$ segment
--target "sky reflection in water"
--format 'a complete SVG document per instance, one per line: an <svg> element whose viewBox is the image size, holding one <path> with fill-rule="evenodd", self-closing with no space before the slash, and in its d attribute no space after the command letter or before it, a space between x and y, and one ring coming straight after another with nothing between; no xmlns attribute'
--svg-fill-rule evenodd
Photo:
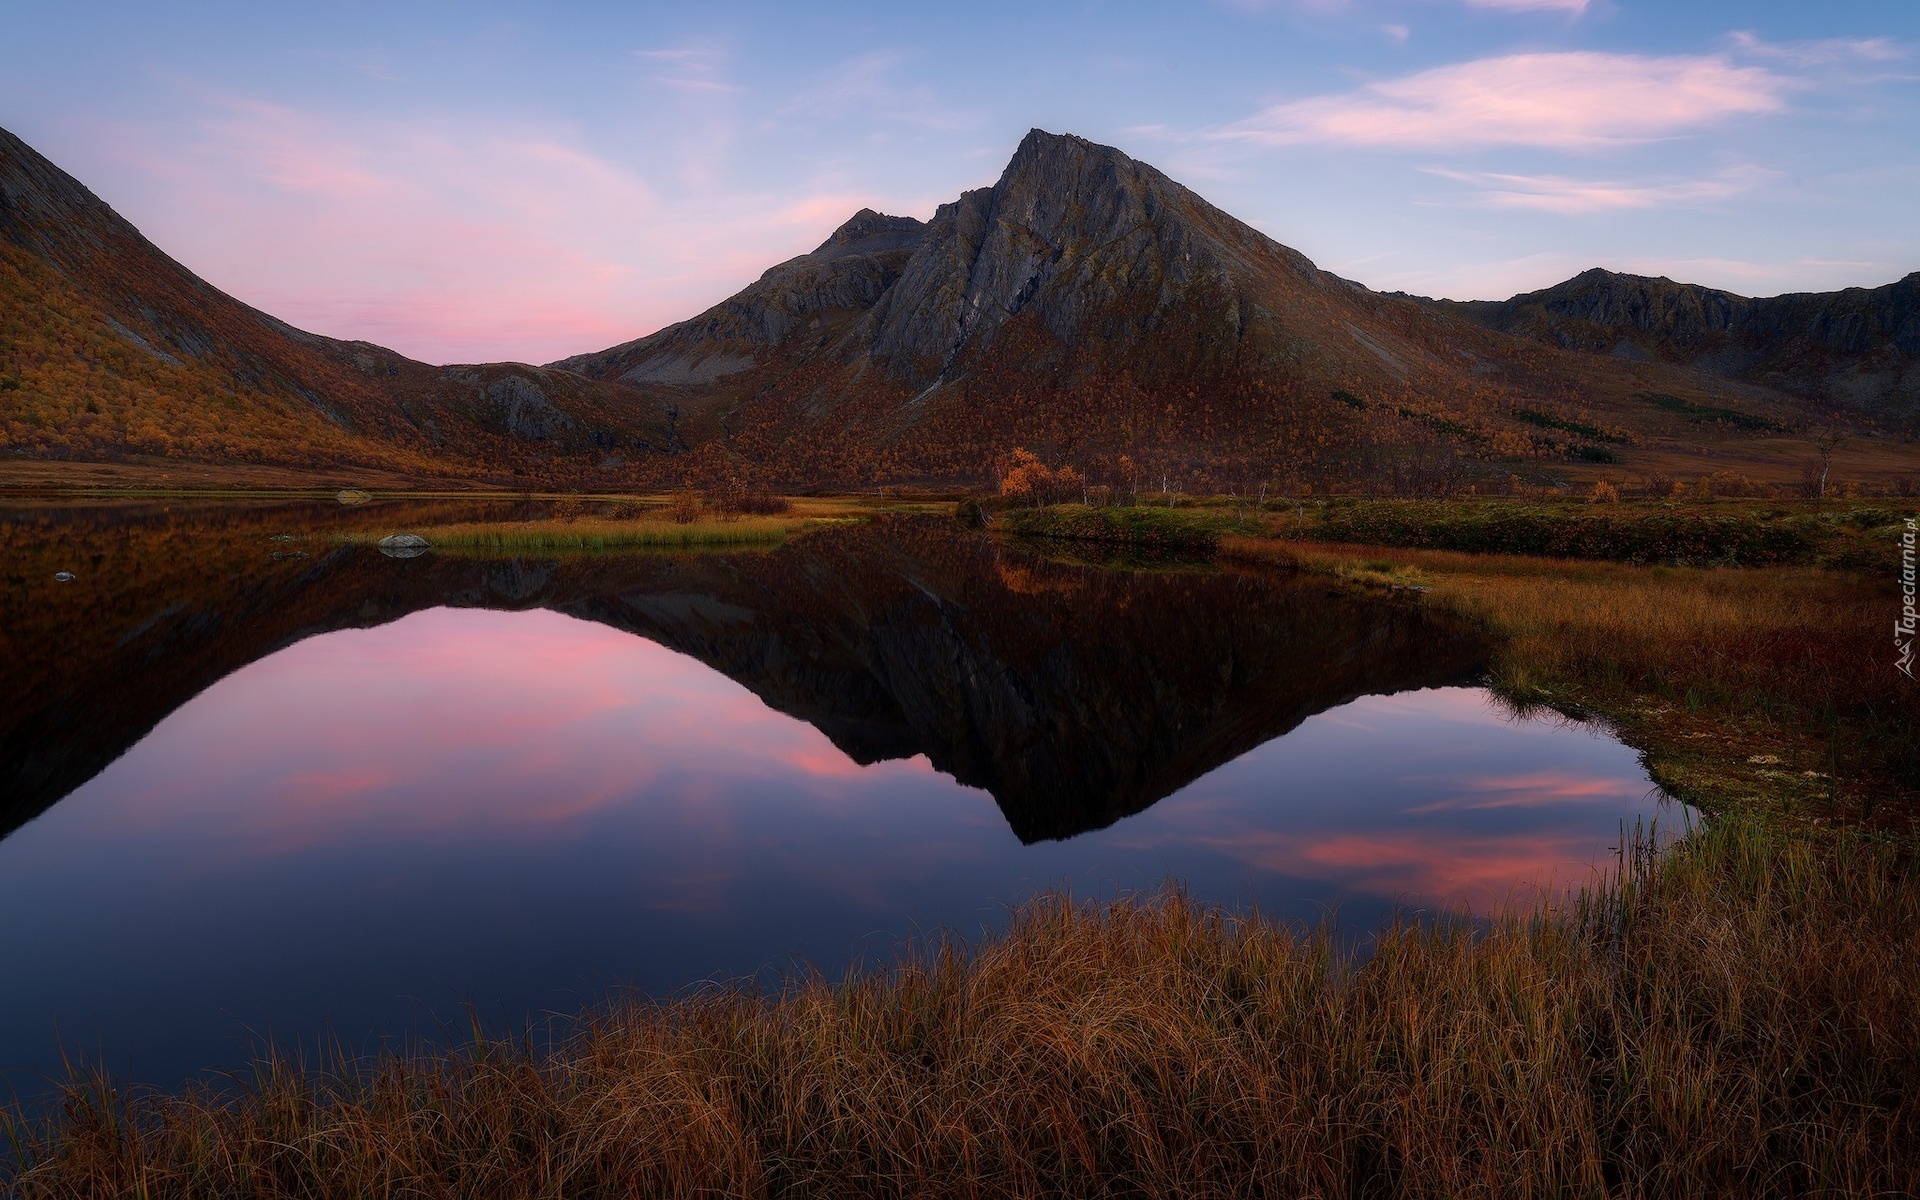
<svg viewBox="0 0 1920 1200"><path fill-rule="evenodd" d="M1488 907L1541 881L1578 885L1626 821L1657 812L1634 752L1586 729L1508 717L1475 688L1444 688L1365 698L1321 714L1138 814L1068 841L1021 846L987 794L957 785L920 758L858 767L812 726L776 712L726 676L642 638L554 613L434 609L376 628L316 636L237 671L179 710L103 774L0 844L0 936L12 977L0 992L0 1064L30 1075L56 1067L55 1037L151 1080L243 1060L248 1029L306 1042L331 1028L355 1046L370 1032L428 1031L467 1002L513 1026L544 1009L572 1009L614 984L668 992L709 976L738 976L803 958L835 973L857 955L884 957L891 937L947 927L972 935L1035 888L1061 884L1087 896L1182 879L1196 895L1308 921L1336 909L1345 928L1367 929L1398 904Z"/></svg>

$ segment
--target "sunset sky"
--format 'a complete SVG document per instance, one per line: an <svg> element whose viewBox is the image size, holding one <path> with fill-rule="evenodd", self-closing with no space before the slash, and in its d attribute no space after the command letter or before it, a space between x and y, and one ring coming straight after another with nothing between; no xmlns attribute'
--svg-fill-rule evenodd
<svg viewBox="0 0 1920 1200"><path fill-rule="evenodd" d="M1920 267L1920 4L1614 0L1219 0L1215 3L796 4L108 3L10 4L0 45L0 123L71 172L187 266L237 297L316 332L374 340L428 361L546 360L623 341L700 311L783 259L810 249L860 206L924 217L963 189L991 184L1029 126L1079 134L1142 158L1327 268L1377 288L1481 299L1547 285L1595 264L1757 294L1884 284Z"/></svg>

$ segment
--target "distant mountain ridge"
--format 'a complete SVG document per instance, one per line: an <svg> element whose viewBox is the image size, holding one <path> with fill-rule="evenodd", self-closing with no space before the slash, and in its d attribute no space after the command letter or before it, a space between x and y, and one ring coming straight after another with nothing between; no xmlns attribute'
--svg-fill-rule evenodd
<svg viewBox="0 0 1920 1200"><path fill-rule="evenodd" d="M1467 317L1487 327L1575 350L1678 363L1706 372L1870 411L1912 411L1920 397L1920 271L1881 287L1751 298L1722 290L1594 268L1552 287L1498 301L1427 301L1435 307Z"/></svg>

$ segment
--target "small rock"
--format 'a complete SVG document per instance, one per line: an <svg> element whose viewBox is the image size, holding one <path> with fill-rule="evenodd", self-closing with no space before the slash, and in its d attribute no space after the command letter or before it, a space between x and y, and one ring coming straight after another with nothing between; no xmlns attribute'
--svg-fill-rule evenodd
<svg viewBox="0 0 1920 1200"><path fill-rule="evenodd" d="M425 554L430 548L430 544L421 536L414 534L398 534L382 538L377 545L381 553L389 557L398 558L413 558Z"/></svg>
<svg viewBox="0 0 1920 1200"><path fill-rule="evenodd" d="M293 535L286 533L279 533L271 536L268 540L275 542L289 542L293 540Z"/></svg>
<svg viewBox="0 0 1920 1200"><path fill-rule="evenodd" d="M71 572L63 570L55 573L53 577L56 582L71 582L77 577Z"/></svg>

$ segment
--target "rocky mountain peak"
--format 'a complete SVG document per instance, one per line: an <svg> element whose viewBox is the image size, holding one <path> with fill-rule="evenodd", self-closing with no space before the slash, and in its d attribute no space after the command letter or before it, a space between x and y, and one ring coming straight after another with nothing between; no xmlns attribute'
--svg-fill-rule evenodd
<svg viewBox="0 0 1920 1200"><path fill-rule="evenodd" d="M1160 172L1111 147L1035 128L1025 136L994 187L968 192L937 212L901 278L875 309L867 330L869 348L897 374L924 383L936 383L961 356L985 346L1008 321L1029 314L1064 345L1077 343L1091 327L1107 338L1126 339L1156 327L1177 310L1193 315L1197 285L1206 285L1214 309L1223 327L1215 348L1230 354L1239 324L1218 298L1232 289L1213 235L1199 228L1198 213L1216 211ZM1218 213L1221 228L1238 224Z"/></svg>
<svg viewBox="0 0 1920 1200"><path fill-rule="evenodd" d="M813 253L817 256L832 257L849 252L869 254L910 247L925 232L926 224L914 218L882 214L870 208L862 208L832 233Z"/></svg>

